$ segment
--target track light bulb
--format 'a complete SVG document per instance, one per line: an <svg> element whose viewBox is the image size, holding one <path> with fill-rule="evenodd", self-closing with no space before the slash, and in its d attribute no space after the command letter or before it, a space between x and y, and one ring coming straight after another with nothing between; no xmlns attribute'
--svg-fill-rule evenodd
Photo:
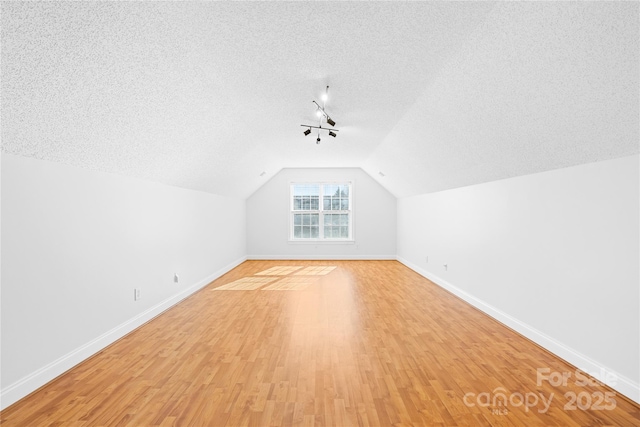
<svg viewBox="0 0 640 427"><path fill-rule="evenodd" d="M336 125L335 121L334 121L329 117L327 115L327 123L332 126L335 126Z"/></svg>
<svg viewBox="0 0 640 427"><path fill-rule="evenodd" d="M323 93L321 97L322 101L326 102L328 98L328 97L327 93Z"/></svg>
<svg viewBox="0 0 640 427"><path fill-rule="evenodd" d="M334 131L329 131L329 135L333 137L336 137L336 133L332 132Z"/></svg>
<svg viewBox="0 0 640 427"><path fill-rule="evenodd" d="M311 129L310 128L306 130L305 129L304 134L305 136L309 135L311 133Z"/></svg>
<svg viewBox="0 0 640 427"><path fill-rule="evenodd" d="M316 114L318 117L322 117L322 113L320 109L319 108L316 112Z"/></svg>

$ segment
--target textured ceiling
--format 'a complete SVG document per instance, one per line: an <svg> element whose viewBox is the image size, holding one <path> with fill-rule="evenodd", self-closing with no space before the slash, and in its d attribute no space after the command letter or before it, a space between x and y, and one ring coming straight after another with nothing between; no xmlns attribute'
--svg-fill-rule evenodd
<svg viewBox="0 0 640 427"><path fill-rule="evenodd" d="M2 2L2 148L4 152L147 179L223 195L246 197L283 167L361 167L397 196L406 196L638 153L638 3L514 3L456 2L402 3L353 2L340 3L116 2ZM315 123L313 103L328 84L331 90L327 109L341 131L336 139L325 136L319 146L311 135L304 138L300 123Z"/></svg>
<svg viewBox="0 0 640 427"><path fill-rule="evenodd" d="M374 176L381 170L387 175L382 181L398 197L436 191L634 154L639 152L639 36L638 3L594 2L506 2L496 6L460 49L453 53L426 86L421 95L369 158L363 168Z"/></svg>

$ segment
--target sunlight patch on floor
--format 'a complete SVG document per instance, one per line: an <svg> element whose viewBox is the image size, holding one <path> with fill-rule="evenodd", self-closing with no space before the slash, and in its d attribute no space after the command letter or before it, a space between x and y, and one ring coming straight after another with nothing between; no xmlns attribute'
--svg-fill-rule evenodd
<svg viewBox="0 0 640 427"><path fill-rule="evenodd" d="M337 266L310 266L295 272L294 275L316 276L321 275L326 275L332 272Z"/></svg>
<svg viewBox="0 0 640 427"><path fill-rule="evenodd" d="M243 291L266 290L304 290L317 281L319 276L327 275L337 268L336 266L275 266L257 273L252 276L242 278L213 289L215 291L224 290Z"/></svg>
<svg viewBox="0 0 640 427"><path fill-rule="evenodd" d="M213 289L214 291L225 290L255 290L278 279L275 277L246 277L227 284Z"/></svg>
<svg viewBox="0 0 640 427"><path fill-rule="evenodd" d="M304 267L300 266L276 266L260 272L254 274L257 276L265 275L276 276L285 276Z"/></svg>

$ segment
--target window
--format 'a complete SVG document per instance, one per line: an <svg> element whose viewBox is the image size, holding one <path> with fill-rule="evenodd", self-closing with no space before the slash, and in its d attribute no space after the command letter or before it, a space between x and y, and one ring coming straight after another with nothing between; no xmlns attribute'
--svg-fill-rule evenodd
<svg viewBox="0 0 640 427"><path fill-rule="evenodd" d="M305 183L303 184L291 184L290 240L331 241L353 241L352 190L351 183Z"/></svg>

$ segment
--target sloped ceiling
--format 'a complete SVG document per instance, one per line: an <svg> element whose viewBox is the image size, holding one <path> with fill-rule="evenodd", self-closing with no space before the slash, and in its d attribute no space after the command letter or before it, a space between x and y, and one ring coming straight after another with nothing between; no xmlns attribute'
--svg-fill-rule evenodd
<svg viewBox="0 0 640 427"><path fill-rule="evenodd" d="M539 3L431 2L427 3L327 2L289 3L161 2L2 2L2 148L4 152L147 179L187 188L245 198L283 167L361 167L397 196L407 196L638 153L639 128L638 3ZM312 99L318 99L327 84L331 87L327 109L341 131L336 139L324 135L320 144L302 134L301 123L316 123Z"/></svg>
<svg viewBox="0 0 640 427"><path fill-rule="evenodd" d="M383 181L398 197L436 191L634 154L639 151L639 61L638 4L591 2L507 2L498 5L475 30L462 47L452 54L429 81L419 97L365 163L364 169L374 176L380 171L387 174Z"/></svg>

